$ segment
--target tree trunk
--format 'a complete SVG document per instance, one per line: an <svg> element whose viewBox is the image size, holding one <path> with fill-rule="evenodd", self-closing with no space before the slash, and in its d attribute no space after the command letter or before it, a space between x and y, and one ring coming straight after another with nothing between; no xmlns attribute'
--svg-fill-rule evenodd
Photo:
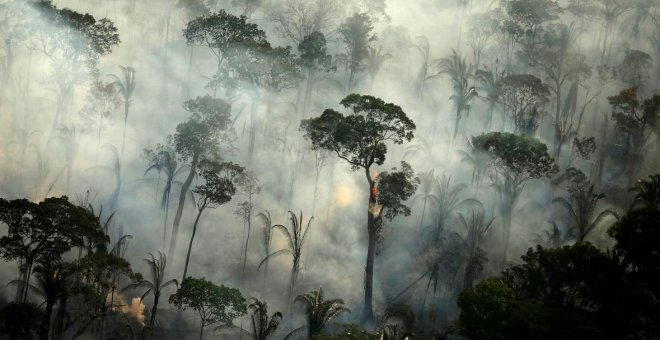
<svg viewBox="0 0 660 340"><path fill-rule="evenodd" d="M510 234L512 214L514 199L510 197L504 198L511 201L505 203L503 215L502 217L504 233L504 247L502 259L502 270L506 266L508 259L508 254L510 239Z"/></svg>
<svg viewBox="0 0 660 340"><path fill-rule="evenodd" d="M372 305L373 289L374 261L375 263L375 252L377 244L377 240L376 223L374 215L368 212L368 244L365 274L365 288L364 307L361 320L362 325L369 327L373 325L374 319L373 309Z"/></svg>
<svg viewBox="0 0 660 340"><path fill-rule="evenodd" d="M361 319L361 324L366 327L370 327L374 324L374 319L372 303L374 266L375 254L377 243L378 232L376 224L376 216L372 213L371 208L376 202L375 187L376 183L371 177L369 168L365 168L366 175L369 185L369 197L367 213L367 217L368 245L365 272L365 293L363 311Z"/></svg>
<svg viewBox="0 0 660 340"><path fill-rule="evenodd" d="M248 225L246 240L244 252L243 271L245 271L246 265L247 256L249 241L251 229L251 205L252 207L251 198L249 203L250 205L247 218L247 227Z"/></svg>
<svg viewBox="0 0 660 340"><path fill-rule="evenodd" d="M172 234L169 248L167 258L173 258L173 254L176 248L178 230L182 215L187 195L187 192L192 182L195 175L195 171L199 158L199 154L194 154L192 159L190 171L188 175L181 188L178 206L173 224Z"/></svg>
<svg viewBox="0 0 660 340"><path fill-rule="evenodd" d="M199 338L199 340L203 340L203 331L205 324L204 326L204 321L202 321L200 329Z"/></svg>
<svg viewBox="0 0 660 340"><path fill-rule="evenodd" d="M249 134L249 143L248 147L249 163L251 164L253 159L256 139L257 126L256 117L256 112L258 105L257 101L253 100L251 105L250 114L250 125L251 123Z"/></svg>
<svg viewBox="0 0 660 340"><path fill-rule="evenodd" d="M193 225L193 231L189 244L189 248L188 248L186 260L184 268L183 277L181 281L182 283L185 278L186 278L188 267L191 252L192 246L199 220L203 211L205 207L205 204L200 207L200 208L196 218Z"/></svg>
<svg viewBox="0 0 660 340"><path fill-rule="evenodd" d="M51 318L55 301L48 299L46 305L45 312L41 327L40 334L40 338L43 340L48 340L49 338L50 326L51 322Z"/></svg>
<svg viewBox="0 0 660 340"><path fill-rule="evenodd" d="M163 247L164 249L166 244L167 226L168 216L169 208L169 204L170 192L167 192L167 196L165 202L165 214L163 228Z"/></svg>
<svg viewBox="0 0 660 340"><path fill-rule="evenodd" d="M154 304L152 308L150 321L150 325L153 332L154 328L156 318L158 302L159 302L160 292L156 292L154 289Z"/></svg>

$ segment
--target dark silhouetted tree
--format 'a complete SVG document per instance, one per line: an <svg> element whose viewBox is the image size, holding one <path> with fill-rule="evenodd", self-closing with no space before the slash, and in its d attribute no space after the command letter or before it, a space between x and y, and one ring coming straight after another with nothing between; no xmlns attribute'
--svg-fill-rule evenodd
<svg viewBox="0 0 660 340"><path fill-rule="evenodd" d="M365 294L364 309L362 318L365 323L373 323L373 312L372 305L374 262L376 246L381 233L382 221L381 213L390 220L399 213L409 216L410 210L401 203L414 194L416 187L411 168L404 162L401 171L394 171L386 177L387 181L372 177L371 167L375 165L383 165L387 151L386 143L400 144L413 138L415 125L400 107L375 97L352 94L341 101L341 105L353 111L346 116L332 109L326 109L320 117L301 121L301 129L312 143L314 149L325 149L335 153L340 158L348 162L354 171L363 170L368 184L369 200L367 210L367 223L368 241L366 265Z"/></svg>
<svg viewBox="0 0 660 340"><path fill-rule="evenodd" d="M204 327L217 324L221 327L232 327L233 320L246 314L247 310L246 301L238 289L226 287L224 285L218 286L213 283L202 278L200 279L189 277L184 279L176 293L170 296L169 302L184 310L189 308L197 312L200 318L200 334L199 339L202 340Z"/></svg>

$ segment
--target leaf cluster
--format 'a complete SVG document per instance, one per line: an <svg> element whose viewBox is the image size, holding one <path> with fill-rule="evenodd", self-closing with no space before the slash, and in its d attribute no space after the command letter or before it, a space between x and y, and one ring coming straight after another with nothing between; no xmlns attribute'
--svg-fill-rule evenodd
<svg viewBox="0 0 660 340"><path fill-rule="evenodd" d="M361 167L367 169L374 164L380 165L384 163L387 151L386 142L402 144L404 140L409 141L414 137L415 124L398 105L390 103L385 103L382 99L367 95L351 94L339 103L346 108L352 110L351 114L344 115L332 109L326 109L320 117L305 120L301 121L301 130L305 133L304 137L311 141L313 149L324 149L334 152L341 158L348 161L354 171Z"/></svg>
<svg viewBox="0 0 660 340"><path fill-rule="evenodd" d="M218 286L213 283L202 278L196 278L188 277L184 279L176 293L171 295L169 299L170 303L185 310L189 308L199 313L203 325L221 324L221 326L231 327L233 320L246 314L247 310L246 301L238 289L223 286L225 285Z"/></svg>

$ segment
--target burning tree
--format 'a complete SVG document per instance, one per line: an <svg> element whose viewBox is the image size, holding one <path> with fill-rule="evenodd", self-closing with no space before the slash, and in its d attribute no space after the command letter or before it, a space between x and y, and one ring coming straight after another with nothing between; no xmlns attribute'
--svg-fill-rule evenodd
<svg viewBox="0 0 660 340"><path fill-rule="evenodd" d="M405 141L410 141L414 136L415 125L400 107L391 103L386 103L381 99L369 95L350 94L339 103L354 112L346 115L327 108L320 117L301 121L301 129L312 143L312 149L325 149L335 153L350 164L353 171L363 169L369 186L367 217L368 244L366 265L364 306L362 323L373 323L372 297L373 293L373 277L375 252L381 229L383 216L391 220L400 213L408 216L411 210L402 203L414 193L419 180L413 177L413 171L409 165L402 161L402 169L372 177L372 165L383 165L387 151L386 142L401 144Z"/></svg>

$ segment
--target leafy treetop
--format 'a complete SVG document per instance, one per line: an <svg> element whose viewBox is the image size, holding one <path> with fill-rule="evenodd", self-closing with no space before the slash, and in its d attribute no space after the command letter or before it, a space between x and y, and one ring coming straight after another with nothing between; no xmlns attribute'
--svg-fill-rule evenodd
<svg viewBox="0 0 660 340"><path fill-rule="evenodd" d="M230 124L230 105L223 100L208 95L186 101L183 106L185 110L192 114L188 121L179 124L176 128L174 135L169 137L171 142L183 162L187 161L196 156L199 158L205 154L215 154L219 153L220 142L230 142L228 131Z"/></svg>
<svg viewBox="0 0 660 340"><path fill-rule="evenodd" d="M226 287L224 285L218 286L213 283L202 278L198 279L197 278L187 277L183 281L176 293L170 296L169 302L183 309L191 308L199 313L202 323L202 327L219 323L224 326L231 326L233 320L246 314L247 310L246 301L238 289Z"/></svg>
<svg viewBox="0 0 660 340"><path fill-rule="evenodd" d="M311 140L314 149L326 149L334 152L341 158L349 162L354 171L361 167L367 169L374 164L380 165L384 163L387 150L385 142L389 141L398 144L402 144L404 140L409 141L414 137L415 124L398 105L390 103L385 103L382 99L367 95L351 94L342 100L340 104L352 110L352 114L344 115L332 109L326 109L320 117L301 121L301 128L305 133L305 137Z"/></svg>
<svg viewBox="0 0 660 340"><path fill-rule="evenodd" d="M497 170L502 172L506 176L511 176L514 185L518 185L529 179L548 177L552 174L557 172L558 168L553 159L547 152L547 146L535 138L502 132L492 132L472 138L473 152L480 153L485 153L490 156L492 164Z"/></svg>

